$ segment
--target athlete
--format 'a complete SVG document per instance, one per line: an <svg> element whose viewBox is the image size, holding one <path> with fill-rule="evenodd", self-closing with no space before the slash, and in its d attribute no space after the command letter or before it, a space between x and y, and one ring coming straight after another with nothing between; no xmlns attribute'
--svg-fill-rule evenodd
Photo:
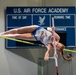
<svg viewBox="0 0 76 75"><path fill-rule="evenodd" d="M64 57L63 53L63 49L66 47L61 43L59 42L60 38L60 37L55 31L54 33L52 32L54 28L55 27L45 29L45 28L42 27L37 25L32 25L30 26L26 26L18 28L13 29L0 33L1 36L4 36L12 38L20 39L25 40L29 40L38 41L42 42L47 49L47 50L44 56L44 60L47 60L45 61L49 60L49 56L51 52L53 49L54 44L53 33L55 35L55 39L56 41L55 42L57 51L59 51L63 58L63 59L67 60L71 60L73 58L69 57L69 58ZM53 56L58 57L58 55L56 54Z"/></svg>

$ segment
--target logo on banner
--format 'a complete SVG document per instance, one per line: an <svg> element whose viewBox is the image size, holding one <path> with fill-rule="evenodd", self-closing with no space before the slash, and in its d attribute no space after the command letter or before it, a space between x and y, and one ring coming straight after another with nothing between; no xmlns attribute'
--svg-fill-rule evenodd
<svg viewBox="0 0 76 75"><path fill-rule="evenodd" d="M40 25L44 25L45 23L44 24L45 18L45 16L41 17L40 15L39 17L39 22L38 20L39 24Z"/></svg>

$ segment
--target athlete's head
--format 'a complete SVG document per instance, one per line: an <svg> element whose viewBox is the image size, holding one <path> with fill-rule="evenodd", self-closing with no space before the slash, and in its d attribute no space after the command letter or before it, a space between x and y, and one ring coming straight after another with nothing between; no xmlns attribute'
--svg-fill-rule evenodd
<svg viewBox="0 0 76 75"><path fill-rule="evenodd" d="M56 44L56 49L59 51L63 50L65 47L62 43L58 42Z"/></svg>
<svg viewBox="0 0 76 75"><path fill-rule="evenodd" d="M72 57L69 53L66 58L64 55L64 51L63 51L65 47L63 44L58 42L57 44L56 42L56 48L60 53L63 59L68 61L72 60ZM68 56L69 56L69 57L68 58Z"/></svg>
<svg viewBox="0 0 76 75"><path fill-rule="evenodd" d="M56 43L52 42L53 46L56 45L56 49L59 51L63 50L65 47L63 44L57 41L54 42Z"/></svg>

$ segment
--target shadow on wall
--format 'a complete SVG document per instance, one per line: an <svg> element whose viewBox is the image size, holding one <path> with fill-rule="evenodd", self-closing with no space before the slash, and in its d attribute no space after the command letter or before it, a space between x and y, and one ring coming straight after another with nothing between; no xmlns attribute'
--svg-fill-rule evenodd
<svg viewBox="0 0 76 75"><path fill-rule="evenodd" d="M29 48L24 48L26 49L22 48L24 49L7 49L7 50L12 52L28 60L37 64L38 64L38 60L45 61L43 59L46 49L47 48L31 48L33 49Z"/></svg>

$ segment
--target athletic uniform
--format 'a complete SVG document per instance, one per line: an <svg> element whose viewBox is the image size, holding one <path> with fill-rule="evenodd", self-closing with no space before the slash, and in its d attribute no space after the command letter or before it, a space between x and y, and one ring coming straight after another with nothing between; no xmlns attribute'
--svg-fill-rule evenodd
<svg viewBox="0 0 76 75"><path fill-rule="evenodd" d="M44 45L46 45L50 43L51 44L52 33L48 31L42 27L39 26L36 30L33 31L33 34L35 38L37 41L41 41Z"/></svg>

